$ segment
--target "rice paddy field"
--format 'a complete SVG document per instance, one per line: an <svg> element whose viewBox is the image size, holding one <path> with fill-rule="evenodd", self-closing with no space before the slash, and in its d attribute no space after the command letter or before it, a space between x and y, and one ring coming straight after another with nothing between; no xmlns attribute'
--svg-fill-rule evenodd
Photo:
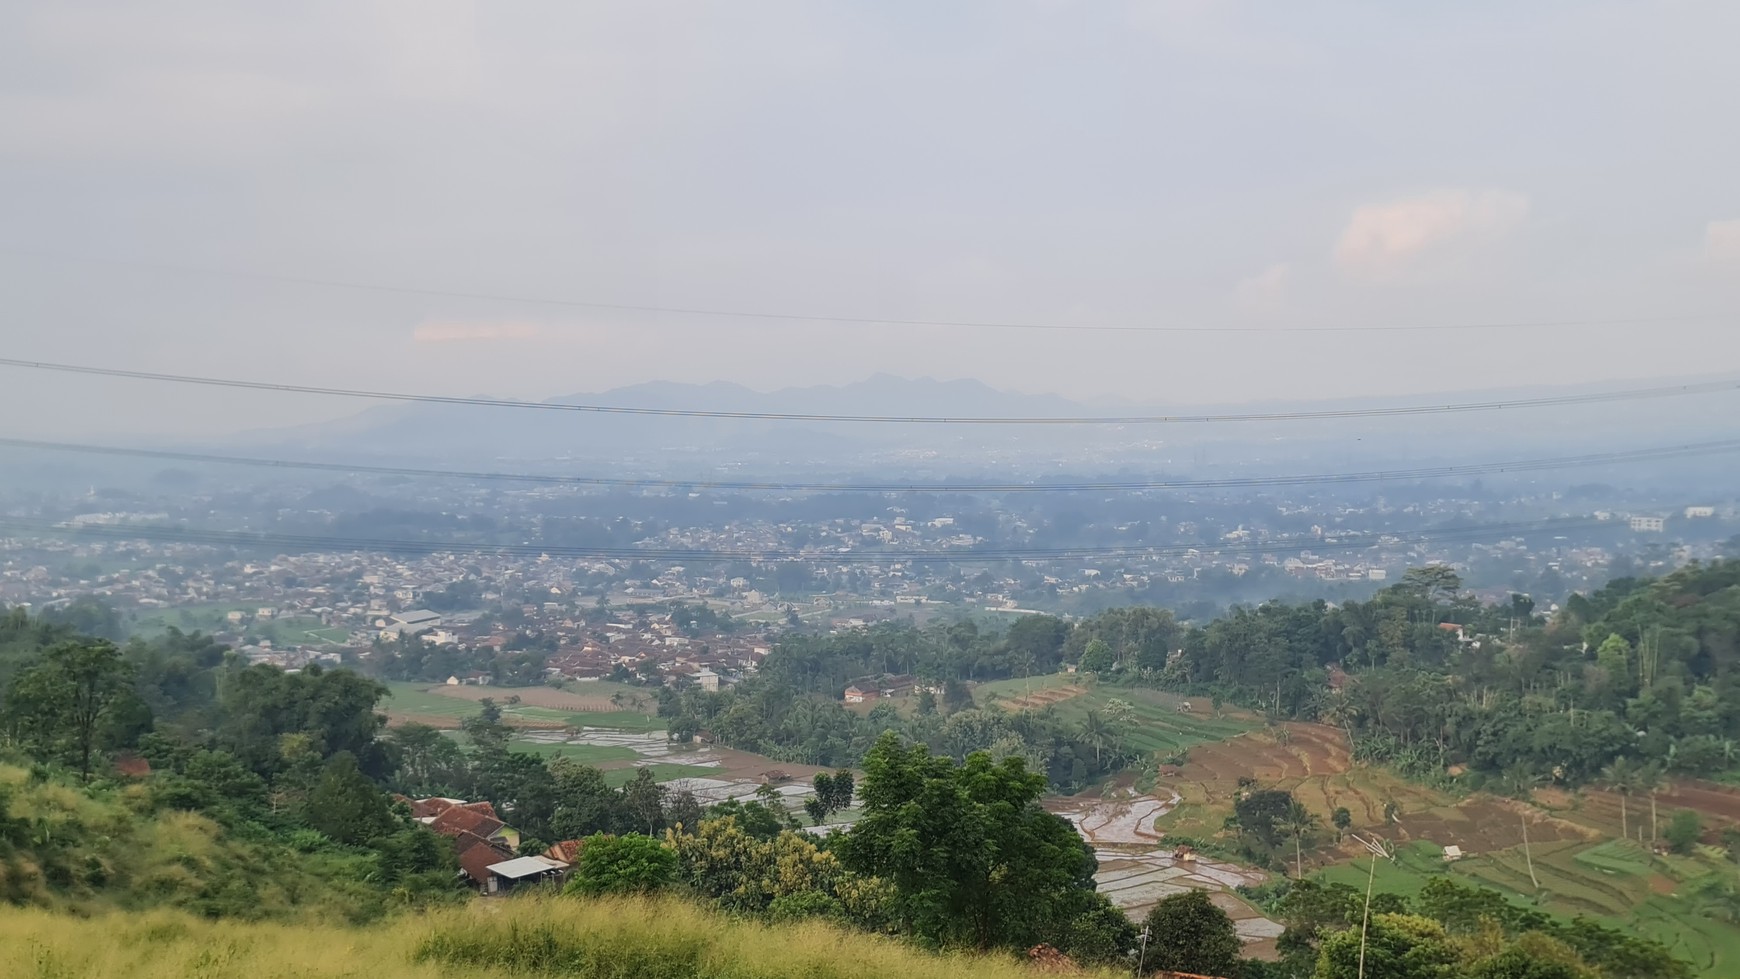
<svg viewBox="0 0 1740 979"><path fill-rule="evenodd" d="M1583 916L1655 938L1708 976L1740 976L1740 928L1711 915L1711 909L1698 895L1699 886L1718 874L1736 875L1737 869L1710 851L1685 857L1655 855L1633 840L1561 840L1533 844L1526 855L1521 845L1472 855L1450 865L1442 861L1441 847L1420 840L1398 848L1397 861L1376 860L1376 890L1413 896L1434 876L1449 875L1459 881L1496 889L1515 903L1566 918ZM1323 869L1318 877L1364 889L1371 862L1369 857ZM1530 855L1535 878L1530 878Z"/></svg>

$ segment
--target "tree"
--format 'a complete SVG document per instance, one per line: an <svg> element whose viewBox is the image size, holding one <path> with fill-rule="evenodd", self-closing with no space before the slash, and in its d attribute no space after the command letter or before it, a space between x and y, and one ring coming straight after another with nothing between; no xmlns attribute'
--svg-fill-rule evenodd
<svg viewBox="0 0 1740 979"><path fill-rule="evenodd" d="M649 837L660 828L664 821L664 788L657 783L650 768L637 768L634 777L622 788L622 802L624 811L639 825L644 824L647 828L646 832Z"/></svg>
<svg viewBox="0 0 1740 979"><path fill-rule="evenodd" d="M1242 945L1230 917L1212 901L1207 891L1191 890L1162 899L1150 912L1144 923L1149 934L1146 956L1146 965L1158 969L1217 976L1231 975L1236 968Z"/></svg>
<svg viewBox="0 0 1740 979"><path fill-rule="evenodd" d="M1345 832L1351 827L1352 821L1350 810L1346 807L1337 807L1333 812L1331 818L1332 825L1339 831Z"/></svg>
<svg viewBox="0 0 1740 979"><path fill-rule="evenodd" d="M1679 810L1672 816L1664 838L1674 853L1687 854L1691 852L1701 837L1703 828L1701 818L1697 812L1690 810Z"/></svg>
<svg viewBox="0 0 1740 979"><path fill-rule="evenodd" d="M1297 804L1290 794L1283 790L1270 789L1247 792L1234 802L1234 812L1241 835L1262 848L1273 851L1290 833L1284 826Z"/></svg>
<svg viewBox="0 0 1740 979"><path fill-rule="evenodd" d="M1114 654L1109 645L1102 639L1096 638L1088 642L1082 654L1078 669L1085 673L1100 673L1109 671L1114 665Z"/></svg>
<svg viewBox="0 0 1740 979"><path fill-rule="evenodd" d="M687 833L693 833L704 817L704 811L699 801L691 790L684 788L671 795L665 810L666 817L671 826Z"/></svg>
<svg viewBox="0 0 1740 979"><path fill-rule="evenodd" d="M829 814L829 808L819 795L808 797L804 804L804 809L811 819L813 825L820 826L826 819Z"/></svg>
<svg viewBox="0 0 1740 979"><path fill-rule="evenodd" d="M1657 795L1666 785L1666 775L1664 767L1659 763L1648 763L1638 766L1635 783L1638 790L1648 794L1650 805L1650 832L1652 841L1661 839L1657 817Z"/></svg>
<svg viewBox="0 0 1740 979"><path fill-rule="evenodd" d="M678 858L675 851L658 840L639 834L616 836L597 834L585 840L565 893L589 896L610 893L646 893L660 889L672 882L678 866Z"/></svg>
<svg viewBox="0 0 1740 979"><path fill-rule="evenodd" d="M396 825L386 797L360 770L354 757L347 752L341 752L329 761L320 779L304 804L303 819L310 827L341 843L359 845L392 832Z"/></svg>
<svg viewBox="0 0 1740 979"><path fill-rule="evenodd" d="M552 835L558 839L580 839L598 833L611 833L629 826L621 795L611 788L600 770L594 767L579 764L570 759L558 758L550 763L549 769L554 779L554 809L551 821Z"/></svg>
<svg viewBox="0 0 1740 979"><path fill-rule="evenodd" d="M1081 891L1093 889L1094 858L1070 824L1036 805L1046 785L1044 776L1030 773L1019 756L994 762L988 753L974 752L959 767L948 757L933 757L924 745L905 746L891 733L881 736L865 757L860 820L831 847L850 871L885 879L895 889L892 910L902 929L931 944L1022 948L1054 937Z"/></svg>
<svg viewBox="0 0 1740 979"><path fill-rule="evenodd" d="M1312 979L1356 979L1361 975L1375 979L1452 979L1459 960L1455 947L1439 924L1426 918L1411 915L1383 913L1373 915L1366 929L1352 928L1334 934L1323 940Z"/></svg>
<svg viewBox="0 0 1740 979"><path fill-rule="evenodd" d="M856 789L854 776L852 772L847 770L842 770L835 773L832 785L832 794L828 801L828 805L831 811L838 812L850 808L853 803Z"/></svg>
<svg viewBox="0 0 1740 979"><path fill-rule="evenodd" d="M1606 787L1620 796L1622 825L1622 837L1628 837L1628 800L1638 786L1638 769L1636 764L1623 757L1615 759L1601 771L1601 780Z"/></svg>
<svg viewBox="0 0 1740 979"><path fill-rule="evenodd" d="M1318 824L1317 818L1304 805L1294 801L1278 824L1280 830L1294 839L1296 856L1296 878L1302 878L1302 841L1304 836L1312 832Z"/></svg>
<svg viewBox="0 0 1740 979"><path fill-rule="evenodd" d="M6 726L22 735L22 740L37 746L39 757L55 750L69 757L78 767L82 778L89 779L93 759L108 720L120 704L133 699L132 682L135 671L111 642L101 640L62 642L47 649L39 663L20 674L7 692L5 704Z"/></svg>

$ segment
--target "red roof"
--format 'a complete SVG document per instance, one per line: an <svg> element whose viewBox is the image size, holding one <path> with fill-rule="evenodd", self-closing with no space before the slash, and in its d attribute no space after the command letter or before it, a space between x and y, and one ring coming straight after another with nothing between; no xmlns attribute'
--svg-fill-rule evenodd
<svg viewBox="0 0 1740 979"><path fill-rule="evenodd" d="M578 856L584 845L584 841L576 840L566 840L553 844L543 855L573 865L577 860Z"/></svg>
<svg viewBox="0 0 1740 979"><path fill-rule="evenodd" d="M432 830L444 836L456 837L463 833L471 833L484 838L493 837L503 829L504 823L491 814L463 806L452 806L441 812L429 826Z"/></svg>
<svg viewBox="0 0 1740 979"><path fill-rule="evenodd" d="M459 853L459 863L464 873L480 886L487 882L490 875L487 868L497 863L513 858L514 854L509 848L473 837L469 845Z"/></svg>
<svg viewBox="0 0 1740 979"><path fill-rule="evenodd" d="M414 818L424 818L433 817L460 803L456 800L440 797L433 797L419 800L405 799Z"/></svg>

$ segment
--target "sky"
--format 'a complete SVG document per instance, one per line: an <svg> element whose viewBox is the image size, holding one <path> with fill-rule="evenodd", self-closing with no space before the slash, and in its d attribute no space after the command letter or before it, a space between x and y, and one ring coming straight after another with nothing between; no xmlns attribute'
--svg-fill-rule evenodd
<svg viewBox="0 0 1740 979"><path fill-rule="evenodd" d="M1417 398L1433 392L1740 372L1740 5L1731 2L1455 4L1156 2L466 2L462 0L84 3L11 0L0 16L0 344L6 357L320 385L537 399L652 380L737 382L757 389L851 382L875 373L978 379L1005 389L1174 405L1353 396ZM307 422L356 412L357 403L0 369L0 429L15 436L127 433L201 435ZM1053 331L821 322L807 316L1196 329L1201 332ZM514 298L777 313L795 320L639 312L510 300ZM1437 332L1396 327L1544 322L1584 325Z"/></svg>

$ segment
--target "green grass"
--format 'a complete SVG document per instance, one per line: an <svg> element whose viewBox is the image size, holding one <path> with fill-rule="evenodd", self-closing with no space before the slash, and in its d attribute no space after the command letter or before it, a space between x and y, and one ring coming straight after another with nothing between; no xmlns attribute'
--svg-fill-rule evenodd
<svg viewBox="0 0 1740 979"><path fill-rule="evenodd" d="M580 979L619 977L750 977L776 979L1032 979L1033 967L1011 955L938 954L873 935L816 922L772 926L712 913L684 900L587 899L517 896L509 900L476 900L465 907L397 916L376 926L299 925L215 921L166 911L87 918L35 909L10 910L0 919L0 978L106 976L148 979L291 976L313 979L365 976L375 979L443 979L447 977L564 975Z"/></svg>
<svg viewBox="0 0 1740 979"><path fill-rule="evenodd" d="M426 691L431 684L388 681L389 695L383 706L390 710L426 715L459 718L475 715L479 709L476 702Z"/></svg>
<svg viewBox="0 0 1740 979"><path fill-rule="evenodd" d="M1428 880L1449 872L1442 858L1442 847L1426 841L1413 841L1398 848L1395 861L1377 857L1373 888L1380 893L1392 893L1412 898L1417 896ZM1371 857L1363 857L1353 862L1334 865L1319 872L1318 878L1329 883L1345 883L1364 893L1369 875L1373 874Z"/></svg>
<svg viewBox="0 0 1740 979"><path fill-rule="evenodd" d="M521 704L506 704L517 688L504 687L492 689L495 701L508 722L517 719L545 726L557 724L569 727L588 727L640 732L662 731L666 728L666 720L638 711L613 711L579 712ZM478 702L429 691L432 683L388 682L389 696L382 706L389 711L444 718L461 719L477 715L479 709Z"/></svg>

